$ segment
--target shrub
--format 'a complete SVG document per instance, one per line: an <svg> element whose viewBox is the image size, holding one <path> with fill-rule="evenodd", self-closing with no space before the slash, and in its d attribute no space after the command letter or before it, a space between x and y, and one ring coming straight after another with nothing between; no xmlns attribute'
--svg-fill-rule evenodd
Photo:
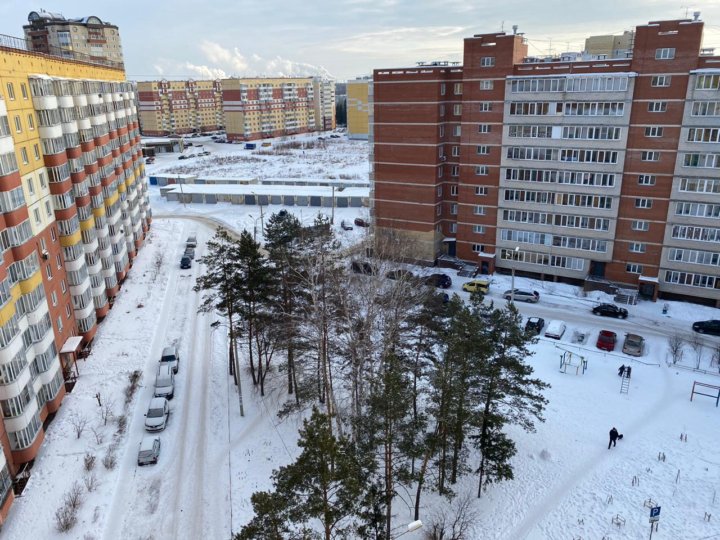
<svg viewBox="0 0 720 540"><path fill-rule="evenodd" d="M95 464L96 460L96 456L95 455L90 453L86 453L84 457L84 468L86 471L90 471L94 469Z"/></svg>
<svg viewBox="0 0 720 540"><path fill-rule="evenodd" d="M77 511L63 504L55 513L56 529L60 532L66 532L72 529L77 522Z"/></svg>

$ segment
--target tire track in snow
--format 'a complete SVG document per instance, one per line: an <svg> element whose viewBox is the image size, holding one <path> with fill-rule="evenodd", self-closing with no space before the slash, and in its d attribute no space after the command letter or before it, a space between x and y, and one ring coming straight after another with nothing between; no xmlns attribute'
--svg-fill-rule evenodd
<svg viewBox="0 0 720 540"><path fill-rule="evenodd" d="M508 540L524 540L532 533L539 522L561 504L565 498L571 491L611 458L612 454L606 451L597 451L577 466L566 476L567 480L543 496L541 502L533 508L529 512L518 525L514 526L511 532L504 537ZM663 421L663 412L672 405L672 400L668 399L672 390L670 373L666 366L661 364L659 369L663 370L664 385L662 395L654 402L649 405L643 415L635 419L624 431L639 433L651 428L655 423Z"/></svg>

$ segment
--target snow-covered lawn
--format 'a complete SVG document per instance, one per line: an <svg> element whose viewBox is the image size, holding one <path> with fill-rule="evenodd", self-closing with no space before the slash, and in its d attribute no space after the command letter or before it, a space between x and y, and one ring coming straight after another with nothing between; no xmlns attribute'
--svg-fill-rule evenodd
<svg viewBox="0 0 720 540"><path fill-rule="evenodd" d="M297 456L296 438L300 418L279 419L276 413L285 400L282 375L272 382L270 394L260 400L245 371L242 386L245 417L240 417L238 393L227 374L226 328L210 326L218 317L196 314L200 296L192 291L200 265L181 271L178 264L189 231L198 233L197 257L202 256L216 222L236 229L257 227L260 208L225 204L185 206L161 200L155 187L151 192L155 218L149 237L105 322L100 325L90 358L79 362L80 378L51 425L22 497L16 500L2 534L2 538L167 539L227 538L253 516L249 496L258 489L269 489L271 471ZM704 337L700 373L672 365L666 338L676 332L687 340L692 338L691 321L720 317L717 309L671 301L667 315L662 314L662 302L629 306L630 316L625 321L592 316L591 306L611 299L597 292L585 297L576 287L515 277L515 286L537 289L542 295L539 304L518 304L522 315L565 320L568 328L560 342L540 337L530 361L539 377L551 384L545 422L533 434L511 431L519 452L514 460L515 480L492 486L475 505L478 515L477 539L643 538L649 534L649 499L662 508L657 539L693 539L720 537L720 411L709 396L689 400L693 380L720 385L711 350L720 338ZM168 427L160 434L163 449L157 466L136 467L137 447L144 434L144 413L153 392L154 370L163 345L178 343L181 359ZM54 513L75 481L85 492L78 523L68 534L55 531ZM646 354L636 360L619 352L626 331L646 337ZM102 423L96 393L103 402L113 402L115 415L127 414L126 433L117 434L117 422ZM358 210L336 210L336 230L347 246L360 240L366 230L340 231L339 220L358 217ZM601 328L616 331L620 342L615 352L601 352L594 345ZM568 351L587 360L587 372L578 375L574 366L560 373L560 355ZM141 385L127 409L123 405L128 372L143 370ZM510 287L510 276L492 275L489 299L502 303L502 293ZM97 456L93 473L99 485L90 493L85 487L84 455L89 452ZM401 494L396 502L398 526L412 521L411 500ZM633 367L629 393L620 393L619 364ZM441 503L425 494L420 518L426 521ZM117 467L108 471L101 462L111 445L116 445ZM625 436L614 449L607 450L608 432L613 425ZM73 429L73 418L86 417L89 423L78 440ZM468 476L455 491L476 493L476 479ZM449 292L462 295L463 279L448 271L454 282ZM686 344L683 365L695 366L695 352ZM576 329L589 334L583 346L571 342ZM172 158L167 155L153 167L165 167ZM268 176L287 176L273 166ZM153 275L159 256L163 259L157 278ZM264 217L281 207L264 206ZM623 519L623 527L612 524L615 515ZM422 538L421 530L403 537ZM237 169L236 176L247 176L246 169ZM301 216L308 224L314 213Z"/></svg>

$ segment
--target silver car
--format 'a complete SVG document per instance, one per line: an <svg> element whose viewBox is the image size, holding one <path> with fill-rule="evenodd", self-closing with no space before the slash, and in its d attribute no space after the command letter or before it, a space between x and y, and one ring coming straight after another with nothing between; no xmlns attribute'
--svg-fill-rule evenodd
<svg viewBox="0 0 720 540"><path fill-rule="evenodd" d="M156 464L158 462L161 445L160 437L157 435L152 436L147 436L143 438L139 446L138 459L138 465Z"/></svg>
<svg viewBox="0 0 720 540"><path fill-rule="evenodd" d="M507 300L522 301L533 303L537 303L539 301L540 295L538 291L531 290L525 289L520 289L516 288L513 295L513 290L508 290L503 293L503 297Z"/></svg>
<svg viewBox="0 0 720 540"><path fill-rule="evenodd" d="M147 412L145 415L145 427L146 431L151 432L161 431L165 429L169 415L169 403L167 399L163 397L160 397L151 399Z"/></svg>
<svg viewBox="0 0 720 540"><path fill-rule="evenodd" d="M644 349L644 338L639 335L630 333L626 335L622 348L622 352L631 356L642 356Z"/></svg>

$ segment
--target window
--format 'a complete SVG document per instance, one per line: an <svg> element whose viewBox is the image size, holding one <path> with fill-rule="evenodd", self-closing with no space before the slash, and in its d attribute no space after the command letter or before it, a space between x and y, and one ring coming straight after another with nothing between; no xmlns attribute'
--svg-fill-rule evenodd
<svg viewBox="0 0 720 540"><path fill-rule="evenodd" d="M637 242L633 242L629 244L629 251L635 253L645 253L646 251L646 244Z"/></svg>
<svg viewBox="0 0 720 540"><path fill-rule="evenodd" d="M50 229L51 235L51 239L53 243L57 241L57 236L54 227Z"/></svg>
<svg viewBox="0 0 720 540"><path fill-rule="evenodd" d="M17 114L14 118L14 121L17 134L22 132L22 126L20 117Z"/></svg>
<svg viewBox="0 0 720 540"><path fill-rule="evenodd" d="M439 116L441 116L441 117L445 115L445 105L443 104L441 104L439 110Z"/></svg>
<svg viewBox="0 0 720 540"><path fill-rule="evenodd" d="M490 112L492 109L492 102L480 102L479 105L479 112Z"/></svg>
<svg viewBox="0 0 720 540"><path fill-rule="evenodd" d="M461 135L461 125L456 125L454 126L453 127L453 136L458 137L462 136Z"/></svg>
<svg viewBox="0 0 720 540"><path fill-rule="evenodd" d="M642 274L643 269L642 265L637 264L633 263L630 263L626 265L626 272L636 274Z"/></svg>
<svg viewBox="0 0 720 540"><path fill-rule="evenodd" d="M458 157L460 154L460 147L458 146L452 146L451 151L451 155L454 157Z"/></svg>
<svg viewBox="0 0 720 540"><path fill-rule="evenodd" d="M69 318L70 318L72 311L69 304L66 304L66 308L65 309L66 313L66 317Z"/></svg>
<svg viewBox="0 0 720 540"><path fill-rule="evenodd" d="M669 87L671 80L671 76L667 75L661 76L653 76L651 79L651 87Z"/></svg>
<svg viewBox="0 0 720 540"><path fill-rule="evenodd" d="M472 251L476 253L480 253L484 252L484 246L480 244L472 244Z"/></svg>
<svg viewBox="0 0 720 540"><path fill-rule="evenodd" d="M23 99L27 100L28 98L28 96L27 87L25 83L21 83L20 87L21 89L21 94L23 98Z"/></svg>
<svg viewBox="0 0 720 540"><path fill-rule="evenodd" d="M52 209L51 204L49 200L46 200L45 202L46 214L48 217L52 216Z"/></svg>
<svg viewBox="0 0 720 540"><path fill-rule="evenodd" d="M647 209L652 208L652 201L651 199L641 198L637 198L639 199L635 199L635 207L638 208Z"/></svg>
<svg viewBox="0 0 720 540"><path fill-rule="evenodd" d="M442 187L440 184L438 187L437 185L436 193L437 197L441 197L442 195Z"/></svg>
<svg viewBox="0 0 720 540"><path fill-rule="evenodd" d="M34 195L35 193L34 183L32 178L28 178L27 181L28 191L30 195Z"/></svg>
<svg viewBox="0 0 720 540"><path fill-rule="evenodd" d="M479 145L481 146L477 146L477 154L480 155L488 155L489 153L489 147L486 145Z"/></svg>
<svg viewBox="0 0 720 540"><path fill-rule="evenodd" d="M27 151L28 150L24 147L21 147L21 157L23 164L27 165L29 162Z"/></svg>
<svg viewBox="0 0 720 540"><path fill-rule="evenodd" d="M39 146L38 144L34 144L33 148L34 156L35 160L39 160L41 157L40 153Z"/></svg>
<svg viewBox="0 0 720 540"><path fill-rule="evenodd" d="M28 126L30 131L34 130L34 119L33 114L28 114L27 116L27 120Z"/></svg>
<svg viewBox="0 0 720 540"><path fill-rule="evenodd" d="M476 186L475 189L475 195L478 196L486 196L488 193L488 187L486 186Z"/></svg>
<svg viewBox="0 0 720 540"><path fill-rule="evenodd" d="M485 234L486 231L485 226L479 225L473 225L473 233L478 234Z"/></svg>
<svg viewBox="0 0 720 540"><path fill-rule="evenodd" d="M643 185L655 185L656 181L656 176L654 175L639 175L638 178L638 184Z"/></svg>
<svg viewBox="0 0 720 540"><path fill-rule="evenodd" d="M478 133L490 133L491 131L491 126L488 124L479 124L478 127Z"/></svg>
<svg viewBox="0 0 720 540"><path fill-rule="evenodd" d="M46 265L46 272L48 279L52 279L53 275L52 270L50 264Z"/></svg>
<svg viewBox="0 0 720 540"><path fill-rule="evenodd" d="M58 301L57 299L57 295L55 291L54 290L51 294L51 302L53 306L57 306Z"/></svg>
<svg viewBox="0 0 720 540"><path fill-rule="evenodd" d="M663 101L654 101L648 103L648 111L651 112L665 112L667 109L667 102Z"/></svg>
<svg viewBox="0 0 720 540"><path fill-rule="evenodd" d="M438 178L442 178L444 173L442 165L438 167Z"/></svg>
<svg viewBox="0 0 720 540"><path fill-rule="evenodd" d="M477 166L475 169L475 175L482 176L488 175L489 173L489 167L485 165L481 165L483 166Z"/></svg>
<svg viewBox="0 0 720 540"><path fill-rule="evenodd" d="M439 127L439 137L442 138L444 137L445 133L445 126L441 124Z"/></svg>
<svg viewBox="0 0 720 540"><path fill-rule="evenodd" d="M650 162L656 162L660 160L660 152L656 151L642 151L641 154L641 161Z"/></svg>
<svg viewBox="0 0 720 540"><path fill-rule="evenodd" d="M7 91L8 99L13 100L15 100L15 96L13 83L7 83Z"/></svg>
<svg viewBox="0 0 720 540"><path fill-rule="evenodd" d="M457 196L458 194L458 185L451 185L450 188L450 192L451 196Z"/></svg>
<svg viewBox="0 0 720 540"><path fill-rule="evenodd" d="M40 212L38 208L34 208L33 210L33 214L34 218L36 224L40 225L42 221Z"/></svg>
<svg viewBox="0 0 720 540"><path fill-rule="evenodd" d="M638 220L634 220L631 222L631 226L632 230L637 231L648 231L649 229L649 223L648 221Z"/></svg>
<svg viewBox="0 0 720 540"><path fill-rule="evenodd" d="M453 107L453 114L456 116L460 116L462 113L462 105L460 104L455 104Z"/></svg>
<svg viewBox="0 0 720 540"><path fill-rule="evenodd" d="M480 80L480 90L492 90L494 87L494 81L492 80L486 79L484 80Z"/></svg>
<svg viewBox="0 0 720 540"><path fill-rule="evenodd" d="M661 60L664 59L673 59L675 56L675 48L657 48L655 54L655 59Z"/></svg>
<svg viewBox="0 0 720 540"><path fill-rule="evenodd" d="M486 206L476 205L473 208L473 214L476 215L485 215L486 213Z"/></svg>
<svg viewBox="0 0 720 540"><path fill-rule="evenodd" d="M456 177L460 176L459 175L459 166L457 165L453 165L451 168L451 176Z"/></svg>
<svg viewBox="0 0 720 540"><path fill-rule="evenodd" d="M450 233L455 234L457 233L457 223L451 223L450 226L449 231L450 229Z"/></svg>
<svg viewBox="0 0 720 540"><path fill-rule="evenodd" d="M60 332L62 332L63 328L63 324L61 316L58 316L57 321L57 325L59 333Z"/></svg>
<svg viewBox="0 0 720 540"><path fill-rule="evenodd" d="M651 127L646 127L645 130L645 136L648 137L662 137L663 135L663 127L653 126Z"/></svg>
<svg viewBox="0 0 720 540"><path fill-rule="evenodd" d="M458 205L457 203L453 203L450 207L450 214L453 215L457 215L458 211Z"/></svg>
<svg viewBox="0 0 720 540"><path fill-rule="evenodd" d="M454 95L462 95L463 91L463 84L461 83L455 83L453 89Z"/></svg>
<svg viewBox="0 0 720 540"><path fill-rule="evenodd" d="M440 95L443 95L443 97L446 93L446 83L441 83L440 86Z"/></svg>
<svg viewBox="0 0 720 540"><path fill-rule="evenodd" d="M65 280L61 280L61 289L64 295L67 291L67 288Z"/></svg>
<svg viewBox="0 0 720 540"><path fill-rule="evenodd" d="M480 67L491 67L495 66L495 57L482 57L480 63Z"/></svg>

